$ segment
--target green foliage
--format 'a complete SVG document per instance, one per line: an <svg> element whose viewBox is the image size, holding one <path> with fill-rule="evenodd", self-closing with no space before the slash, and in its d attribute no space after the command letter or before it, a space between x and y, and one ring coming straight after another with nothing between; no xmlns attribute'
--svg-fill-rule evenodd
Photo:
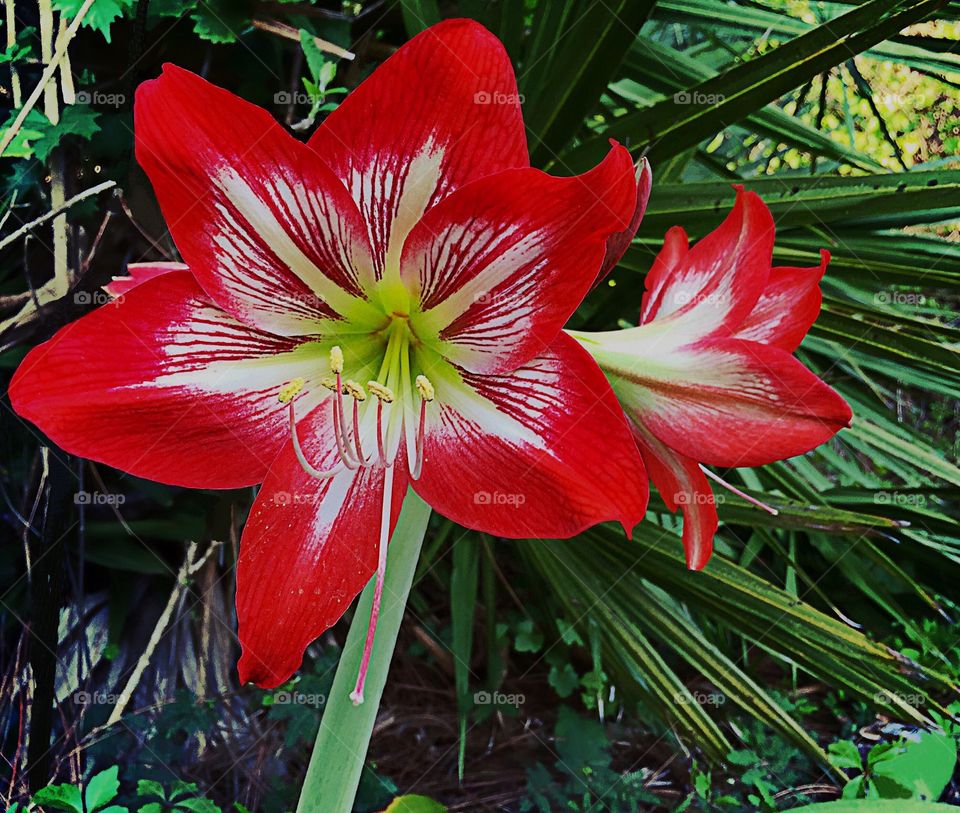
<svg viewBox="0 0 960 813"><path fill-rule="evenodd" d="M46 161L50 154L69 136L75 136L88 141L99 131L98 115L89 105L75 104L65 107L57 124L52 124L50 120L35 108L29 111L19 131L4 153L4 157L15 158L35 158L41 161ZM11 111L3 129L11 126L18 111Z"/></svg>
<svg viewBox="0 0 960 813"><path fill-rule="evenodd" d="M613 768L609 741L604 727L598 720L582 717L568 707L562 706L559 710L556 724L554 745L557 759L552 769L539 763L527 770L527 795L521 805L521 810L548 813L558 809L597 813L630 813L638 809L638 805L657 802L657 797L645 787L649 775L642 771L619 772Z"/></svg>
<svg viewBox="0 0 960 813"><path fill-rule="evenodd" d="M103 36L107 43L111 43L111 25L125 14L132 10L135 5L135 0L96 0L90 6L85 15L81 24L98 32ZM65 18L69 20L75 17L83 4L84 0L54 0L53 7L57 10L62 12Z"/></svg>
<svg viewBox="0 0 960 813"><path fill-rule="evenodd" d="M863 759L855 743L847 741L838 741L829 747L830 762L836 767L854 773L843 789L843 798L937 800L953 775L957 760L957 742L954 736L933 732L916 732L908 735L896 742L885 742L873 746Z"/></svg>
<svg viewBox="0 0 960 813"><path fill-rule="evenodd" d="M128 808L111 804L116 798L120 787L118 776L120 768L115 765L91 777L86 784L85 789L69 784L51 785L36 792L32 798L33 804L64 811L68 813L128 813Z"/></svg>
<svg viewBox="0 0 960 813"><path fill-rule="evenodd" d="M447 808L439 803L427 797L419 795L405 795L395 799L386 809L383 813L446 813Z"/></svg>
<svg viewBox="0 0 960 813"><path fill-rule="evenodd" d="M154 799L139 806L138 813L163 813L168 810L177 813L221 813L220 807L200 794L197 784L179 781L170 786L169 790L157 781L142 779L137 782L137 796L141 799Z"/></svg>

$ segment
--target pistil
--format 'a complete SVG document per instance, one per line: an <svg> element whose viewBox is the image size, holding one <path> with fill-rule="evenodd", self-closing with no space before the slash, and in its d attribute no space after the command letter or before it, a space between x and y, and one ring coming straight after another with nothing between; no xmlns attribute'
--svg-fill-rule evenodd
<svg viewBox="0 0 960 813"><path fill-rule="evenodd" d="M278 397L281 402L289 405L290 432L296 457L304 471L316 479L329 479L344 471L376 466L384 470L377 568L369 622L356 684L350 696L355 705L364 702L364 688L381 608L391 522L395 457L402 439L407 433L406 421L413 417L413 404L419 395L420 404L414 435L414 453L409 473L412 480L420 477L424 460L424 438L427 404L435 400L435 389L429 379L420 373L411 383L410 334L405 322L398 320L391 324L378 378L367 383L366 389L356 381L344 378L344 355L339 345L330 349L330 368L332 376L321 379L320 384L334 393L331 402L333 430L340 462L327 471L313 466L306 458L299 440L294 401L306 385L301 377L281 386ZM361 405L367 401L367 391L376 399L376 455L366 456L363 449L361 426ZM352 427L348 427L343 401L345 395L352 399ZM395 427L396 446L392 448L390 429ZM395 394L400 387L400 398Z"/></svg>
<svg viewBox="0 0 960 813"><path fill-rule="evenodd" d="M387 552L390 530L394 467L385 468L378 552L378 565L370 615L363 653L354 690L349 695L355 706L364 703L364 688L380 613L387 558Z"/></svg>

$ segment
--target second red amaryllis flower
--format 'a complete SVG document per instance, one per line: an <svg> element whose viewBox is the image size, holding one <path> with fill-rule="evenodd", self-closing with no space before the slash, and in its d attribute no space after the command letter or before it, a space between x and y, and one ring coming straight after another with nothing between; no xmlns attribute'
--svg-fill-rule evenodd
<svg viewBox="0 0 960 813"><path fill-rule="evenodd" d="M683 540L689 568L701 569L710 557L719 517L707 477L717 477L700 463L727 468L757 466L808 452L848 425L853 414L844 399L791 355L820 313L820 282L830 256L824 251L819 268L771 268L775 229L771 213L757 194L738 188L736 202L725 222L690 248L683 228L672 227L646 278L639 327L602 333L573 333L604 369L630 419L635 438L653 481L670 511L684 511Z"/></svg>
<svg viewBox="0 0 960 813"><path fill-rule="evenodd" d="M576 178L554 178L530 168L513 71L500 42L474 22L450 21L428 30L403 47L347 98L305 146L288 135L269 114L177 67L139 88L136 103L137 158L150 177L185 265L138 269L135 278L113 286L123 297L68 326L27 356L10 386L13 406L67 450L151 479L192 487L229 488L263 483L241 540L237 598L244 678L269 687L286 680L299 665L305 646L337 620L376 571L382 576L387 541L409 483L438 511L469 527L511 537L566 537L596 522L617 518L628 528L644 516L647 478L625 419L600 368L561 328L635 223L644 202L628 151L616 145L597 169Z"/></svg>

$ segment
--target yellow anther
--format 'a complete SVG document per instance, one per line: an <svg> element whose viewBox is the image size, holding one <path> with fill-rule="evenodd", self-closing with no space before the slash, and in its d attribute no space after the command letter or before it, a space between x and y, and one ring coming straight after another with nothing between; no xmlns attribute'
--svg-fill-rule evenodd
<svg viewBox="0 0 960 813"><path fill-rule="evenodd" d="M336 379L330 375L325 377L321 378L320 382L323 387L331 391L336 391Z"/></svg>
<svg viewBox="0 0 960 813"><path fill-rule="evenodd" d="M364 401L366 398L366 393L363 387L358 382L348 379L343 382L343 387L347 394L348 394L358 401Z"/></svg>
<svg viewBox="0 0 960 813"><path fill-rule="evenodd" d="M416 387L422 399L428 402L433 401L435 396L435 391L433 385L425 375L418 375L415 380Z"/></svg>
<svg viewBox="0 0 960 813"><path fill-rule="evenodd" d="M331 371L335 374L342 373L344 366L344 358L342 350L339 346L333 346L330 351L330 365Z"/></svg>
<svg viewBox="0 0 960 813"><path fill-rule="evenodd" d="M281 404L289 404L303 388L305 384L303 377L298 377L281 386L278 393L278 398Z"/></svg>
<svg viewBox="0 0 960 813"><path fill-rule="evenodd" d="M395 395L392 389L375 381L368 381L367 388L371 394L386 403L392 403L395 399Z"/></svg>

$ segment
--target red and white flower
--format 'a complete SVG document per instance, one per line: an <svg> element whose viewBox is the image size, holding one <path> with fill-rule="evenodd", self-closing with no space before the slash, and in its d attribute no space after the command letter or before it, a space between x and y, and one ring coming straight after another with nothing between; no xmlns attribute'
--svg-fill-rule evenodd
<svg viewBox="0 0 960 813"><path fill-rule="evenodd" d="M229 488L263 483L243 533L237 579L241 678L274 687L294 673L306 645L335 622L376 572L381 586L387 542L409 484L435 509L465 526L508 537L567 537L596 522L618 519L628 530L643 517L648 492L642 462L610 385L587 351L560 330L600 273L621 253L643 211L650 175L637 176L628 151L614 144L602 164L580 177L555 178L530 167L514 75L501 43L476 23L449 20L413 38L352 93L304 145L290 136L268 113L174 65L138 90L135 111L137 158L152 182L168 225L186 265L152 266L109 286L123 297L66 327L26 357L10 386L13 407L65 449L144 477L188 487Z"/></svg>
<svg viewBox="0 0 960 813"><path fill-rule="evenodd" d="M634 436L653 481L671 512L682 508L684 516L683 541L689 568L701 569L710 557L718 519L707 476L720 479L700 463L727 468L757 466L810 451L850 423L852 413L845 400L791 355L816 319L821 306L820 282L830 257L825 250L817 268L771 268L775 230L771 213L757 194L738 188L736 202L725 222L691 248L683 228L670 229L646 279L639 327L602 333L573 333L601 366L631 420Z"/></svg>

